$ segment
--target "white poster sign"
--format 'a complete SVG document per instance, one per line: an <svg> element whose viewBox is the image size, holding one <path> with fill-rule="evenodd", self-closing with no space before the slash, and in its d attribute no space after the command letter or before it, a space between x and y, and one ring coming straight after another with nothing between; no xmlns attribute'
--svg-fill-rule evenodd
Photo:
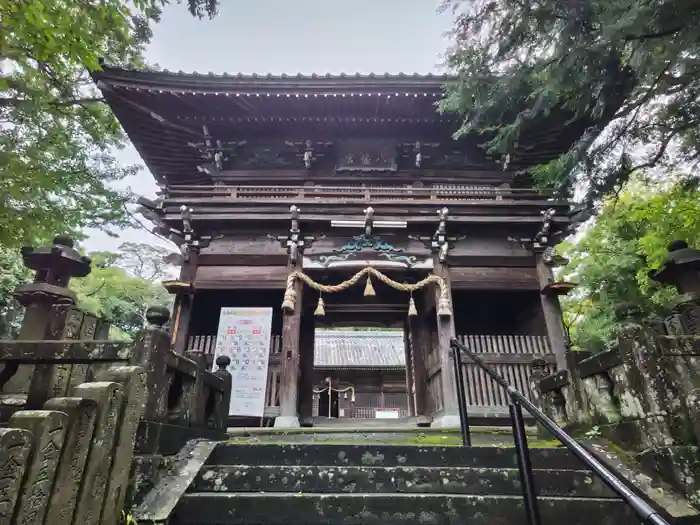
<svg viewBox="0 0 700 525"><path fill-rule="evenodd" d="M399 409L384 409L377 408L375 411L375 419L399 419L400 413Z"/></svg>
<svg viewBox="0 0 700 525"><path fill-rule="evenodd" d="M245 308L227 307L221 309L215 351L215 358L221 355L227 355L231 360L228 370L232 376L232 388L229 415L238 416L263 417L265 403L271 335L272 308Z"/></svg>

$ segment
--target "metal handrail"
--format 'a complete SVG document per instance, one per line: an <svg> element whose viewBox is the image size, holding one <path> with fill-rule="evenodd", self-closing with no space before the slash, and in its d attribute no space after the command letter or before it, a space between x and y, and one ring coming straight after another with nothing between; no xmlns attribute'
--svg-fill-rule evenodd
<svg viewBox="0 0 700 525"><path fill-rule="evenodd" d="M509 384L503 377L471 350L454 337L451 341L455 376L457 382L459 411L464 445L470 446L469 428L461 353L462 351L492 379L507 392L519 471L528 525L541 525L537 500L522 408L526 409L529 414L587 466L592 471L599 476L608 487L630 506L635 513L644 523L652 525L670 525L661 515L642 498L629 489L620 478L612 472L520 392Z"/></svg>

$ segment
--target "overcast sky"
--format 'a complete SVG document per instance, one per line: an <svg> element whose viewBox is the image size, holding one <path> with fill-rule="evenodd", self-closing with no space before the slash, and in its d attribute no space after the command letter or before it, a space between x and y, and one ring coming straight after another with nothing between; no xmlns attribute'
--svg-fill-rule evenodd
<svg viewBox="0 0 700 525"><path fill-rule="evenodd" d="M220 14L213 20L198 20L190 16L184 6L172 5L166 9L162 22L155 28L154 37L146 55L148 62L169 70L227 73L372 73L425 73L442 71L442 57L447 45L445 34L450 28L450 14L437 14L438 0L265 0L221 0ZM114 250L124 241L164 244L144 230L126 230L119 239L113 239L100 232L90 232L90 238L82 244L89 250ZM139 175L125 183L142 195L153 197L156 189L152 176L145 167ZM125 164L143 164L137 152L131 147L118 153L119 160Z"/></svg>

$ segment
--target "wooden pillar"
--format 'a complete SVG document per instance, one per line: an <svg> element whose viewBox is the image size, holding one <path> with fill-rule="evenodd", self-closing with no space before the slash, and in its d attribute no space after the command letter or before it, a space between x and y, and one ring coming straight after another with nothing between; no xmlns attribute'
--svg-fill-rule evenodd
<svg viewBox="0 0 700 525"><path fill-rule="evenodd" d="M176 297L174 310L175 316L173 320L172 337L173 348L175 352L182 355L186 352L188 343L189 331L194 295L189 293L185 294L180 294Z"/></svg>
<svg viewBox="0 0 700 525"><path fill-rule="evenodd" d="M302 316L300 334L300 364L299 407L299 412L301 420L301 426L313 426L312 418L313 416L313 398L314 362L315 340L315 320L313 316L308 314Z"/></svg>
<svg viewBox="0 0 700 525"><path fill-rule="evenodd" d="M281 428L296 428L300 426L298 414L298 392L300 368L299 351L302 312L303 308L302 294L303 290L303 282L297 278L294 283L294 288L296 295L296 301L293 313L283 312L281 371L280 380L280 415L275 420L274 426ZM296 264L290 263L288 267L290 274L302 268L300 262Z"/></svg>
<svg viewBox="0 0 700 525"><path fill-rule="evenodd" d="M441 367L441 373L443 396L443 409L434 420L431 426L438 428L460 428L459 411L457 401L456 381L454 376L450 345L451 339L455 336L454 315L444 317L439 315L439 307L436 308L438 356ZM452 302L451 285L448 266L441 263L436 255L434 261L434 269L433 273L443 278L445 282L449 301ZM439 305L441 291L439 285L434 285L435 304Z"/></svg>
<svg viewBox="0 0 700 525"><path fill-rule="evenodd" d="M555 355L557 368L559 370L567 369L569 365L570 354L566 329L564 325L562 311L558 296L544 293L540 293L545 323L551 347ZM546 263L541 252L536 255L536 265L540 288L541 291L549 284L553 282L553 275L551 267Z"/></svg>
<svg viewBox="0 0 700 525"><path fill-rule="evenodd" d="M190 288L189 292L176 295L174 310L174 318L172 322L172 340L173 350L177 353L182 355L186 352L190 327L190 323L194 299L193 288ZM199 256L199 247L189 247L188 260L183 265L180 272L180 282L189 283L193 287L197 269Z"/></svg>
<svg viewBox="0 0 700 525"><path fill-rule="evenodd" d="M408 411L410 416L415 416L415 400L414 377L413 359L412 357L413 351L410 336L410 332L408 320L404 323L404 341L405 353L406 375L406 382L408 406Z"/></svg>
<svg viewBox="0 0 700 525"><path fill-rule="evenodd" d="M428 379L426 365L426 359L429 342L429 330L427 324L427 312L419 308L419 315L414 317L409 318L409 325L411 334L413 355L414 381L415 394L414 398L415 404L415 414L418 419L418 426L429 426L432 419L428 413Z"/></svg>

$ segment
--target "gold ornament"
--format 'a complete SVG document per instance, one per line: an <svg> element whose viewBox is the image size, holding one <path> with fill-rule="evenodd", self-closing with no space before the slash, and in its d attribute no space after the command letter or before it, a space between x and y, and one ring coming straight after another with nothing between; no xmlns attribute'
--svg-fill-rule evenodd
<svg viewBox="0 0 700 525"><path fill-rule="evenodd" d="M288 287L285 292L282 305L282 309L287 313L292 314L295 310L296 296L296 292L294 289L292 283L292 288Z"/></svg>
<svg viewBox="0 0 700 525"><path fill-rule="evenodd" d="M364 296L375 296L376 294L372 284L370 276L368 274L367 278L366 285L364 292Z"/></svg>
<svg viewBox="0 0 700 525"><path fill-rule="evenodd" d="M418 314L412 294L409 300L408 316L417 316Z"/></svg>
<svg viewBox="0 0 700 525"><path fill-rule="evenodd" d="M314 312L315 317L316 316L325 316L325 304L323 299L321 295L320 294L317 306Z"/></svg>
<svg viewBox="0 0 700 525"><path fill-rule="evenodd" d="M452 312L449 299L446 293L441 293L438 302L438 316L443 317L452 317Z"/></svg>

